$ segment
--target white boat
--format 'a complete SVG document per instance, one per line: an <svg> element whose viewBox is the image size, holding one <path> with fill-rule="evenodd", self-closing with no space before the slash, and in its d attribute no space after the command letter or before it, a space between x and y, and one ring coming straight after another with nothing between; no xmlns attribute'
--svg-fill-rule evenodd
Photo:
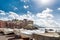
<svg viewBox="0 0 60 40"><path fill-rule="evenodd" d="M0 28L0 32L3 32L3 29L5 28Z"/></svg>
<svg viewBox="0 0 60 40"><path fill-rule="evenodd" d="M15 34L24 38L25 37L31 37L33 33L37 34L40 33L38 34L43 33L44 33L46 32L42 29L30 30L25 29L21 28L23 29L14 29L14 32Z"/></svg>
<svg viewBox="0 0 60 40"><path fill-rule="evenodd" d="M40 28L36 30L33 30L34 35L35 34L38 34L45 33L45 28Z"/></svg>
<svg viewBox="0 0 60 40"><path fill-rule="evenodd" d="M2 32L5 34L13 33L13 29L9 28L4 28Z"/></svg>
<svg viewBox="0 0 60 40"><path fill-rule="evenodd" d="M32 30L28 30L21 28L23 29L14 29L14 33L18 36L20 36L24 38L25 37L30 37L32 35L33 31Z"/></svg>
<svg viewBox="0 0 60 40"><path fill-rule="evenodd" d="M20 30L16 28L13 30L14 34L19 36L20 34L19 30L20 32Z"/></svg>
<svg viewBox="0 0 60 40"><path fill-rule="evenodd" d="M32 32L32 30L28 30L24 29L25 30L20 30L20 36L23 38L28 38L32 39L33 30Z"/></svg>

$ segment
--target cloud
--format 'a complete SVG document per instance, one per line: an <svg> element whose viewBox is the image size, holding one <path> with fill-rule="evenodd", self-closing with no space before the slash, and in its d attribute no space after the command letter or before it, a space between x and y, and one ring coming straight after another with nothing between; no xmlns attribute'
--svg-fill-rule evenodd
<svg viewBox="0 0 60 40"><path fill-rule="evenodd" d="M60 10L60 8L57 8L57 10Z"/></svg>
<svg viewBox="0 0 60 40"><path fill-rule="evenodd" d="M35 14L34 16L32 13L28 12L26 13L28 14L20 15L20 19L24 19L33 20L34 21Z"/></svg>
<svg viewBox="0 0 60 40"><path fill-rule="evenodd" d="M33 14L32 12L28 11L27 10L27 14L19 15L17 13L13 12L8 12L8 14L5 12L4 11L5 15L9 15L5 17L2 17L0 20L8 20L17 19L21 20L26 19L35 21L34 22L34 24L45 27L60 27L59 23L58 22L54 20L54 17L52 13L54 11L52 9L46 8L46 9L39 13Z"/></svg>
<svg viewBox="0 0 60 40"><path fill-rule="evenodd" d="M9 16L7 16L13 19L18 19L19 17L19 15L13 12L9 12Z"/></svg>
<svg viewBox="0 0 60 40"><path fill-rule="evenodd" d="M41 12L43 13L37 13L37 15L36 16L40 18L53 18L53 14L52 16L51 12L54 11L48 8L45 10Z"/></svg>
<svg viewBox="0 0 60 40"><path fill-rule="evenodd" d="M28 5L24 5L25 10L26 9L30 7Z"/></svg>
<svg viewBox="0 0 60 40"><path fill-rule="evenodd" d="M5 16L0 16L0 20L6 20L4 21L15 19L19 19L20 16L16 13L12 12L7 12L9 13L2 11L0 11L4 14L1 14Z"/></svg>
<svg viewBox="0 0 60 40"><path fill-rule="evenodd" d="M19 0L22 2L29 2L29 0Z"/></svg>
<svg viewBox="0 0 60 40"><path fill-rule="evenodd" d="M5 21L12 20L7 17L4 18L3 16L1 19L0 17L0 21L1 20Z"/></svg>
<svg viewBox="0 0 60 40"><path fill-rule="evenodd" d="M18 8L16 7L14 7L14 10L18 10Z"/></svg>
<svg viewBox="0 0 60 40"><path fill-rule="evenodd" d="M36 15L38 19L36 21L37 26L38 25L45 26L49 26L50 27L51 26L49 22L47 21L50 20L51 21L53 17L54 19L54 16L50 13L54 11L53 10L48 8L47 7L45 11L44 9L41 13L37 13ZM37 23L38 23L38 24L37 25Z"/></svg>
<svg viewBox="0 0 60 40"><path fill-rule="evenodd" d="M5 12L1 10L0 11L0 15L5 15Z"/></svg>
<svg viewBox="0 0 60 40"><path fill-rule="evenodd" d="M36 20L35 20L37 25L49 27L60 27L59 23L58 23L53 19L54 17L52 13L54 11L52 9L46 8L46 10L44 10L40 13L37 13L36 15L38 19Z"/></svg>

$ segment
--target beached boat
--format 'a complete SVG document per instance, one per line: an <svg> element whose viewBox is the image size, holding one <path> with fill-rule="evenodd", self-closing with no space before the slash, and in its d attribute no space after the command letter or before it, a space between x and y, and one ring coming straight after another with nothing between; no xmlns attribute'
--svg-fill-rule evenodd
<svg viewBox="0 0 60 40"><path fill-rule="evenodd" d="M45 33L39 34L33 34L33 39L36 40L60 40L60 37L59 39L60 35L57 33L53 33L55 32L51 33L53 32L49 33L51 32L47 33Z"/></svg>
<svg viewBox="0 0 60 40"><path fill-rule="evenodd" d="M5 28L0 28L0 32L3 32L3 29Z"/></svg>
<svg viewBox="0 0 60 40"><path fill-rule="evenodd" d="M9 28L5 28L1 31L5 34L13 33L13 29Z"/></svg>
<svg viewBox="0 0 60 40"><path fill-rule="evenodd" d="M20 34L19 29L15 28L14 29L13 31L15 35L20 36Z"/></svg>

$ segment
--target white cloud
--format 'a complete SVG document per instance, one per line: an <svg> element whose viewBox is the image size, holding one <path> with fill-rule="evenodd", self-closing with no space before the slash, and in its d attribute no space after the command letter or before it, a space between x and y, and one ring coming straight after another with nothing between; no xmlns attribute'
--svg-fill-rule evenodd
<svg viewBox="0 0 60 40"><path fill-rule="evenodd" d="M14 11L18 10L17 6L15 6L11 4L9 4L12 8Z"/></svg>
<svg viewBox="0 0 60 40"><path fill-rule="evenodd" d="M12 20L7 17L4 18L4 17L0 19L1 20L5 21Z"/></svg>
<svg viewBox="0 0 60 40"><path fill-rule="evenodd" d="M16 7L14 7L14 10L18 10L18 8Z"/></svg>
<svg viewBox="0 0 60 40"><path fill-rule="evenodd" d="M13 19L19 19L19 15L13 12L9 12L9 17Z"/></svg>
<svg viewBox="0 0 60 40"><path fill-rule="evenodd" d="M51 12L54 11L48 8L47 9L42 11L42 13L37 13L37 15L35 16L42 18L53 18L53 14L52 16Z"/></svg>
<svg viewBox="0 0 60 40"><path fill-rule="evenodd" d="M33 20L35 19L33 17L35 16L30 13L28 14L20 15L20 19L24 19Z"/></svg>
<svg viewBox="0 0 60 40"><path fill-rule="evenodd" d="M0 12L5 13L1 15L6 15L1 17L0 16L0 20L5 20L3 19L7 20L18 19L19 19L19 15L13 12L9 12L7 13L3 11Z"/></svg>
<svg viewBox="0 0 60 40"><path fill-rule="evenodd" d="M1 10L0 11L0 15L5 15L5 12Z"/></svg>
<svg viewBox="0 0 60 40"><path fill-rule="evenodd" d="M29 2L29 0L19 0L22 2Z"/></svg>
<svg viewBox="0 0 60 40"><path fill-rule="evenodd" d="M24 5L25 10L26 9L30 7L28 5Z"/></svg>
<svg viewBox="0 0 60 40"><path fill-rule="evenodd" d="M36 15L38 19L36 20L36 24L48 27L60 27L59 23L57 23L54 19L53 21L54 16L50 13L54 11L53 10L48 8L47 9L42 11L41 13L37 13Z"/></svg>
<svg viewBox="0 0 60 40"><path fill-rule="evenodd" d="M60 10L60 8L57 8L57 10Z"/></svg>

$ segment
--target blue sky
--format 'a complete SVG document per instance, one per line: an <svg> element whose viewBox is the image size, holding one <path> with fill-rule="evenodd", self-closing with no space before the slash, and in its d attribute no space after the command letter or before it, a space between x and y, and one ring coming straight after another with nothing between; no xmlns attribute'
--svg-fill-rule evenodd
<svg viewBox="0 0 60 40"><path fill-rule="evenodd" d="M39 12L47 8L47 7L55 10L60 7L60 0L54 0L56 1L52 6L48 6L44 7L46 6L42 7L40 5L36 5L37 2L35 2L31 0L30 0L26 2L19 0L0 0L0 10L3 10L7 12L12 11L16 12L17 13L26 13L27 9L28 10L35 13L38 12ZM28 5L30 7L26 9L23 8L24 5ZM18 9L14 10L15 7L19 9L17 10Z"/></svg>
<svg viewBox="0 0 60 40"><path fill-rule="evenodd" d="M32 19L33 20L35 21L35 24L41 25L44 26L45 25L46 26L50 25L51 26L50 24L52 24L48 22L49 24L48 25L46 25L47 23L45 23L45 22L47 22L47 21L50 20L50 21L53 20L53 22L52 23L54 22L56 25L53 26L56 26L57 24L60 24L60 0L0 0L0 20L4 20L5 19L5 20L11 20L11 19L14 19L16 18L20 20L20 19L24 19L24 17L27 18L27 16L30 18L30 20ZM38 22L43 22L43 23L38 23ZM41 21L41 18L43 21ZM47 20L47 19L49 19ZM37 21L37 20L39 20ZM44 22L44 21L46 21ZM59 26L60 27L60 25ZM45 15L46 14L46 15ZM37 15L38 15L38 16ZM44 17L44 18L43 18ZM44 23L44 24L43 23Z"/></svg>

